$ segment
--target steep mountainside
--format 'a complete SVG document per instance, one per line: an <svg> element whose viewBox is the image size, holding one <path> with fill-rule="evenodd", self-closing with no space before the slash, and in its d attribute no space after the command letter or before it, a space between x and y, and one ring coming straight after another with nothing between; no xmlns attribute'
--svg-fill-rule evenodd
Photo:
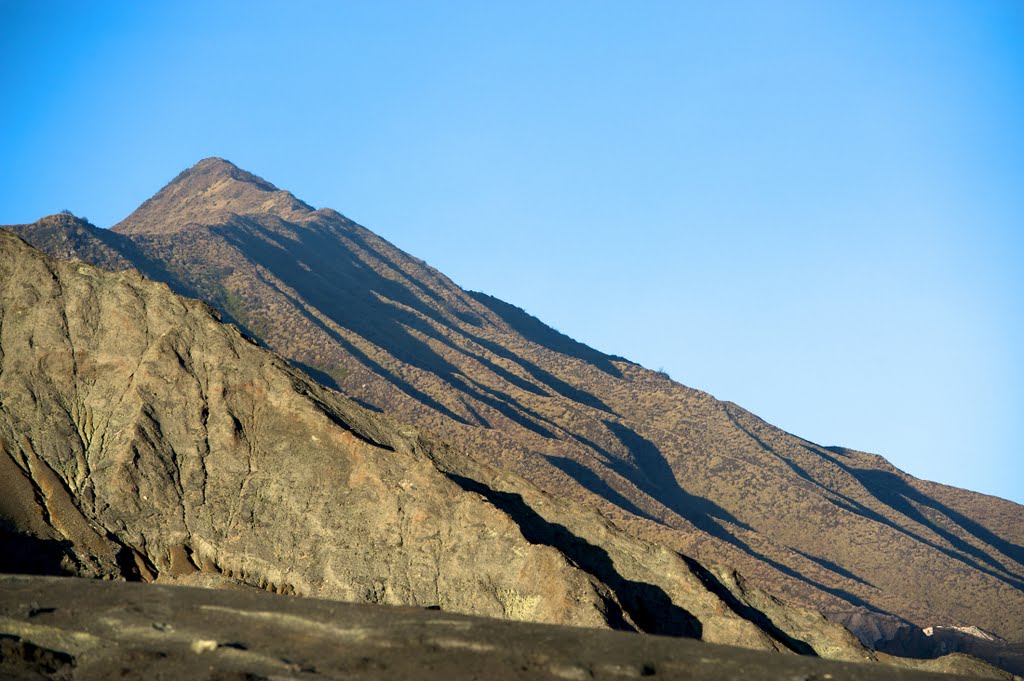
<svg viewBox="0 0 1024 681"><path fill-rule="evenodd" d="M322 387L276 355L252 344L204 303L179 296L133 271L113 273L79 262L51 260L9 233L0 232L0 568L7 570L243 587L360 602L435 606L444 610L512 619L653 632L764 649L858 660L874 659L848 632L813 612L784 606L725 569L711 569L661 546L624 534L598 515L549 496L513 474L489 466Z"/></svg>
<svg viewBox="0 0 1024 681"><path fill-rule="evenodd" d="M365 406L385 410L552 492L595 508L630 535L656 541L698 559L735 565L754 582L855 625L866 639L893 615L919 625L976 626L1016 642L1024 639L1024 508L1008 501L916 479L896 469L880 456L815 444L779 430L736 405L720 401L618 357L608 356L567 338L516 307L486 295L464 291L435 270L334 211L313 208L221 159L207 159L181 174L110 233L63 217L10 228L46 251L117 269L126 261L179 292L207 300L240 327L326 385L339 388ZM58 239L53 220L66 222Z"/></svg>

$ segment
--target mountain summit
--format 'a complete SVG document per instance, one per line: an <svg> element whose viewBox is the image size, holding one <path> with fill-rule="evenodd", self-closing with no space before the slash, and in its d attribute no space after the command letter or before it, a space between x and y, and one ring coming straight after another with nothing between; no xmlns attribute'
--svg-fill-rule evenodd
<svg viewBox="0 0 1024 681"><path fill-rule="evenodd" d="M706 562L732 565L754 583L851 626L865 642L881 646L929 626L977 627L1011 641L1024 639L1024 508L1011 502L917 479L897 469L881 456L813 443L778 429L736 405L682 385L620 357L608 356L562 335L518 307L484 294L465 291L439 272L332 210L315 210L272 185L220 159L206 159L178 177L114 229L116 255L180 293L208 301L242 329L322 383L374 410L383 410L556 495L598 510L621 531ZM39 248L58 255L66 242L42 223L10 227ZM81 247L77 256L110 268L122 267L120 259ZM100 240L111 233L91 228L75 238Z"/></svg>
<svg viewBox="0 0 1024 681"><path fill-rule="evenodd" d="M313 209L287 192L221 158L211 157L203 160L181 173L158 193L144 203L127 218L113 228L115 232L127 234L164 234L177 232L190 224L214 224L232 215L258 213L273 213L284 219L292 219Z"/></svg>

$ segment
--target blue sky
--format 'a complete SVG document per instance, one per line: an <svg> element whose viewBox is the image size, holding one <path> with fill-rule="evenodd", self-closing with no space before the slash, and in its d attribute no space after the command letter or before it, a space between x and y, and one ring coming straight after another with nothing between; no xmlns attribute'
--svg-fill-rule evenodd
<svg viewBox="0 0 1024 681"><path fill-rule="evenodd" d="M469 287L513 302L578 340L671 374L810 440L880 453L911 474L1024 502L1024 4L1015 0L804 2L488 2L103 3L0 1L0 223L27 222L66 208L104 227L114 224L184 168L207 156L220 155L317 205L336 208Z"/></svg>

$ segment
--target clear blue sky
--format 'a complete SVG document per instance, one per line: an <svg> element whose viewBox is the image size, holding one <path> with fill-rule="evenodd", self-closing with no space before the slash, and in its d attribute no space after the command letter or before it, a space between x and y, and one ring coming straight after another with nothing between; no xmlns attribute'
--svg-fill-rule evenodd
<svg viewBox="0 0 1024 681"><path fill-rule="evenodd" d="M103 3L0 1L0 223L28 221L67 208L103 227L113 225L180 171L205 156L220 155L319 206L332 206L442 270L461 285L512 301L578 340L669 373L809 440L878 452L914 475L1024 501L1024 4L1018 0L799 2L385 2Z"/></svg>

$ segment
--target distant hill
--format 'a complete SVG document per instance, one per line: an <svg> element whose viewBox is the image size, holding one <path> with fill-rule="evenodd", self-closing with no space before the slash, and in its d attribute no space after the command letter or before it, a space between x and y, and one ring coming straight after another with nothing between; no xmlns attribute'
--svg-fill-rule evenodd
<svg viewBox="0 0 1024 681"><path fill-rule="evenodd" d="M310 376L372 410L381 410L436 434L459 450L526 479L552 494L598 510L628 535L655 542L705 562L735 565L750 581L851 625L868 642L897 620L923 626L976 626L1010 641L1024 640L1024 507L1005 500L912 478L880 456L812 443L774 427L738 406L676 383L666 376L575 342L513 305L481 293L464 291L442 274L331 209L316 209L222 159L207 159L186 170L110 232L64 215L9 228L48 253L120 270L128 263L179 293L207 301L245 332L306 371ZM594 315L615 316L594 300Z"/></svg>

